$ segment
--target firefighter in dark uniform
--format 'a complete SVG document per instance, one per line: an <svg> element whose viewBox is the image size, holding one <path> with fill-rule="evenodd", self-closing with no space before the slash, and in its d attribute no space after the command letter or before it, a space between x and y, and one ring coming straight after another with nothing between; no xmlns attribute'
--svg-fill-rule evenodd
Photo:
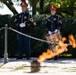
<svg viewBox="0 0 76 75"><path fill-rule="evenodd" d="M22 2L20 5L22 10L22 13L21 13L16 16L15 23L17 27L18 31L20 31L21 32L29 35L30 33L30 28L33 24L34 25L33 19L32 18L30 14L26 12L27 10L28 4L26 2ZM18 34L18 55L17 59L22 59L23 58L22 54L24 53L22 51L23 47L23 42L25 44L26 50L26 57L29 61L30 57L30 39L28 37Z"/></svg>
<svg viewBox="0 0 76 75"><path fill-rule="evenodd" d="M59 31L57 30L60 30L62 23L62 22L59 17L56 13L58 8L55 6L50 6L50 10L51 16L46 19L46 26L48 29L48 34L52 35L52 33L54 33L55 31L55 33ZM57 60L57 56L53 59Z"/></svg>

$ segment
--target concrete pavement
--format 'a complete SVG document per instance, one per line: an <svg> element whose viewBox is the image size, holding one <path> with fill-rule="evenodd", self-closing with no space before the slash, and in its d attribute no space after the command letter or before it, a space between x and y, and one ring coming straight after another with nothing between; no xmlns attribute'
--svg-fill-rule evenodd
<svg viewBox="0 0 76 75"><path fill-rule="evenodd" d="M51 60L46 60L46 61L41 63L41 70L39 72L35 73L30 73L31 69L30 71L30 66L31 62L36 58L29 60L24 59L22 60L16 60L15 58L13 59L9 59L9 62L7 64L3 64L3 59L0 59L0 75L18 75L16 74L21 75L31 75L29 74L34 75L76 75L76 59L58 59L57 61Z"/></svg>

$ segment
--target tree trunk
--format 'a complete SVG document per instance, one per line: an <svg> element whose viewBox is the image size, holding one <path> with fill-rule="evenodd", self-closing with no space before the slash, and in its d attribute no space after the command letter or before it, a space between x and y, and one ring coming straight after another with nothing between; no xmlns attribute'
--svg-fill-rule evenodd
<svg viewBox="0 0 76 75"><path fill-rule="evenodd" d="M68 14L72 16L74 16L74 11L72 11L76 9L76 6L75 8L73 7L67 7L65 8L60 8L58 11L58 13L62 12ZM71 11L70 12L70 10L71 10Z"/></svg>
<svg viewBox="0 0 76 75"><path fill-rule="evenodd" d="M35 15L36 13L36 8L37 0L32 0L32 15Z"/></svg>
<svg viewBox="0 0 76 75"><path fill-rule="evenodd" d="M40 14L44 13L43 12L44 2L44 0L40 0Z"/></svg>
<svg viewBox="0 0 76 75"><path fill-rule="evenodd" d="M22 0L20 1L25 2L27 0Z"/></svg>
<svg viewBox="0 0 76 75"><path fill-rule="evenodd" d="M14 15L17 14L18 14L18 13L14 7L13 5L14 5L11 0L3 0L3 3L12 11Z"/></svg>

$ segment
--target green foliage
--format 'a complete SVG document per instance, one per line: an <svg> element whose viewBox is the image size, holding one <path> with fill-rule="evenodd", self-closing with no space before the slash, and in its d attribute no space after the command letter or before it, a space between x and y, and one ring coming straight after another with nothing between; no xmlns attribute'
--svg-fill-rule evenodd
<svg viewBox="0 0 76 75"><path fill-rule="evenodd" d="M61 12L68 15L70 15L75 17L76 15L75 13L76 13L76 0L43 0L42 4L40 3L41 0L34 0L34 3L33 0L28 0L29 4L33 9L32 12L34 16L36 14L36 10L37 12L42 14L42 13L45 13L46 14L47 13L48 14L49 13L49 7L50 5L56 5L59 8L59 14L61 14ZM17 12L14 6L11 5L14 3L12 2L13 0L0 0L0 2L2 2L2 3L0 3L1 4L0 6L4 7L2 5L3 2L14 13L14 15L17 14ZM13 2L17 2L20 1L20 0L17 0ZM21 0L21 1L24 1L24 0ZM42 10L41 10L42 7ZM42 5L42 6L41 5ZM41 6L41 7L40 7Z"/></svg>
<svg viewBox="0 0 76 75"><path fill-rule="evenodd" d="M17 35L13 32L9 30L8 31L8 50L9 56L15 56L17 53ZM5 26L5 24L8 24L9 27L11 27L15 28L15 26L13 22L14 22L14 17L12 17L9 15L0 15L0 28ZM4 54L4 30L0 31L0 56L3 56ZM14 40L14 41L13 42L13 40Z"/></svg>
<svg viewBox="0 0 76 75"><path fill-rule="evenodd" d="M45 4L46 2L45 6L46 4L55 5L59 7L67 7L72 4L74 4L73 6L75 6L75 1L76 2L75 0L45 0Z"/></svg>
<svg viewBox="0 0 76 75"><path fill-rule="evenodd" d="M68 35L71 34L76 35L76 18L65 18L64 17L63 22L62 30L61 30L64 35ZM66 20L65 21L65 19L66 19Z"/></svg>
<svg viewBox="0 0 76 75"><path fill-rule="evenodd" d="M42 39L46 39L43 37L46 35L47 31L47 29L45 25L45 21L48 16L49 15L37 15L35 16L34 17L35 22L36 20L37 25L36 26L31 28L31 35L38 38ZM74 35L76 39L76 18L62 18L63 22L62 29L61 27L61 32L63 36L67 37L70 33ZM17 34L9 30L8 33L8 50L9 56L13 57L16 56L17 56L18 51ZM47 47L47 43L45 43L31 39L31 56L39 56L42 52L46 51L48 46ZM6 23L10 26L9 27L15 28L16 30L16 26L14 24L14 17L12 17L8 15L1 15L0 18L1 22L0 20L0 28L3 27ZM0 56L3 56L4 52L4 30L0 31ZM69 48L68 46L69 50L66 54L65 52L65 55L70 54L73 56L71 57L76 57L75 55L76 53L76 49L73 49L70 45ZM22 53L25 53L25 49L24 52Z"/></svg>
<svg viewBox="0 0 76 75"><path fill-rule="evenodd" d="M48 16L49 15L38 15L34 17L35 21L36 19L37 25L33 30L32 35L39 38L43 39L45 38L43 38L44 36L45 35L46 35L47 28L45 26L45 21ZM65 36L67 38L69 34L73 34L75 37L76 39L76 18L72 18L68 17L69 18L62 18L63 24L61 28L62 37L63 36ZM32 43L33 41L32 47L32 51L33 49L32 54L34 54L33 51L37 54L35 55L38 55L42 53L44 51L46 51L47 47L48 47L46 43L36 42L38 41L33 40ZM75 49L73 49L73 48L69 46L68 49L70 50L66 53L69 54L70 54L74 57L75 57L75 53L76 53ZM67 39L67 41L68 41L68 40Z"/></svg>
<svg viewBox="0 0 76 75"><path fill-rule="evenodd" d="M44 39L44 35L46 34L46 29L47 31L45 24L45 20L47 16L48 15L38 15L34 16L34 18L35 22L36 20L37 25L33 28L32 29L31 35L41 39ZM33 56L37 55L36 56L40 55L43 51L45 51L47 46L46 43L40 42L41 41L31 40L31 45L32 49L31 47L32 53ZM34 54L35 54L36 55L34 55Z"/></svg>

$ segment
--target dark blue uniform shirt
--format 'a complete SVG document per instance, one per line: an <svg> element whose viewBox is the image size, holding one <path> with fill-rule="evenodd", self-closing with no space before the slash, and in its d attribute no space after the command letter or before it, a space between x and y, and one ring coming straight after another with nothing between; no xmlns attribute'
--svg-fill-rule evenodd
<svg viewBox="0 0 76 75"><path fill-rule="evenodd" d="M59 17L60 16L55 15L54 16L50 16L50 17L46 19L46 25L49 31L53 31L52 32L56 30L54 29L57 29L61 27L62 23L62 22Z"/></svg>
<svg viewBox="0 0 76 75"><path fill-rule="evenodd" d="M15 23L17 26L19 31L23 33L30 34L30 26L34 25L33 24L32 20L31 22L32 18L30 14L25 12L26 13L21 13L16 16ZM22 28L19 26L21 23L25 23L26 26ZM30 19L31 19L31 20L30 21Z"/></svg>

